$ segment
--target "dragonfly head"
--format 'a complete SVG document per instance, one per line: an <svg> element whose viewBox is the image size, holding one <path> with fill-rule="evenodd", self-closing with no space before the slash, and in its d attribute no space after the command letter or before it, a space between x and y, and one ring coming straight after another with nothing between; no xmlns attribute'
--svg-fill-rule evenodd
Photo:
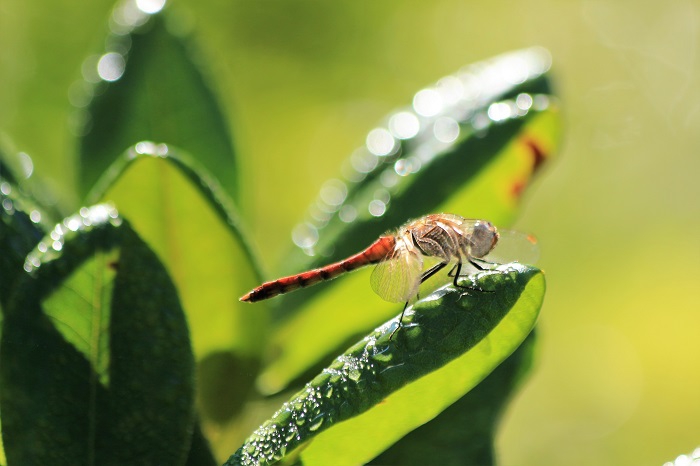
<svg viewBox="0 0 700 466"><path fill-rule="evenodd" d="M472 257L479 258L486 256L497 244L499 237L496 227L488 221L478 221L474 226L471 236L470 243L470 253Z"/></svg>

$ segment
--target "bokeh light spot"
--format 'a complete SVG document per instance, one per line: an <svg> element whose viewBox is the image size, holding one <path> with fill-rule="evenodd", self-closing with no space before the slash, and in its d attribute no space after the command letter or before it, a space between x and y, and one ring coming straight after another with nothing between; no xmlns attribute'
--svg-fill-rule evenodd
<svg viewBox="0 0 700 466"><path fill-rule="evenodd" d="M105 81L112 82L116 81L121 78L124 72L126 63L124 58L121 54L114 52L110 52L103 55L99 60L97 64L97 71L100 78Z"/></svg>

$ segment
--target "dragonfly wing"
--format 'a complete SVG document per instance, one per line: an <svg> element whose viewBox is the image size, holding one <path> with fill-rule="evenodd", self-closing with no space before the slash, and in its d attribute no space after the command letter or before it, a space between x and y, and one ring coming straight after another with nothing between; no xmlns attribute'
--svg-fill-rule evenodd
<svg viewBox="0 0 700 466"><path fill-rule="evenodd" d="M373 271L371 278L371 285L374 291L383 299L389 302L407 302L417 293L420 282L420 278L422 271L423 262L420 254L402 249L397 251L378 264Z"/></svg>
<svg viewBox="0 0 700 466"><path fill-rule="evenodd" d="M494 249L487 255L483 258L487 261L501 264L516 261L526 264L535 264L539 258L540 251L536 238L532 235L517 231L509 230L499 230L499 240Z"/></svg>

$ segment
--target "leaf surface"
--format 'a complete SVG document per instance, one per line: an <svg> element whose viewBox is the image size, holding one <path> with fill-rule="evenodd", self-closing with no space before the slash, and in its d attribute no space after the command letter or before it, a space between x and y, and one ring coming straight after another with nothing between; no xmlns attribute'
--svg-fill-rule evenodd
<svg viewBox="0 0 700 466"><path fill-rule="evenodd" d="M164 18L156 15L141 26L123 36L111 36L107 42L112 46L107 52L120 56L114 60L126 60L123 76L112 82L100 82L93 91L94 95L87 109L85 133L80 142L79 153L81 194L85 195L114 161L129 147L141 141L164 141L181 147L198 156L199 163L218 177L222 187L233 197L237 196L237 178L236 159L227 122L215 96L192 58L194 53L188 43L168 30ZM129 50L128 54L123 55L123 50Z"/></svg>
<svg viewBox="0 0 700 466"><path fill-rule="evenodd" d="M461 397L488 375L522 343L534 326L544 295L545 285L543 273L535 268L513 263L464 278L461 284L470 287L470 291L450 285L438 290L408 309L402 328L390 339L397 320L389 321L345 352L261 426L229 460L228 464L272 464L302 445L299 455L304 464L359 464L367 462L410 431L430 420Z"/></svg>
<svg viewBox="0 0 700 466"><path fill-rule="evenodd" d="M0 402L7 458L10 464L182 464L187 456L194 424L193 399L193 361L185 317L172 282L157 258L113 208L99 204L61 222L43 242L51 245L47 248L37 247L27 258L25 265L27 272L21 279L5 312L0 355Z"/></svg>

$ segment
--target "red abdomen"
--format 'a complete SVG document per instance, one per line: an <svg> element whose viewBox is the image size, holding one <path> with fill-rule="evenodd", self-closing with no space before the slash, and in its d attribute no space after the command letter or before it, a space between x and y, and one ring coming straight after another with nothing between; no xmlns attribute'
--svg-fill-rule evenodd
<svg viewBox="0 0 700 466"><path fill-rule="evenodd" d="M391 236L382 236L366 249L359 253L343 260L326 266L264 283L240 298L240 301L253 302L266 299L304 287L332 279L342 274L380 261L393 251L395 246L395 238Z"/></svg>

